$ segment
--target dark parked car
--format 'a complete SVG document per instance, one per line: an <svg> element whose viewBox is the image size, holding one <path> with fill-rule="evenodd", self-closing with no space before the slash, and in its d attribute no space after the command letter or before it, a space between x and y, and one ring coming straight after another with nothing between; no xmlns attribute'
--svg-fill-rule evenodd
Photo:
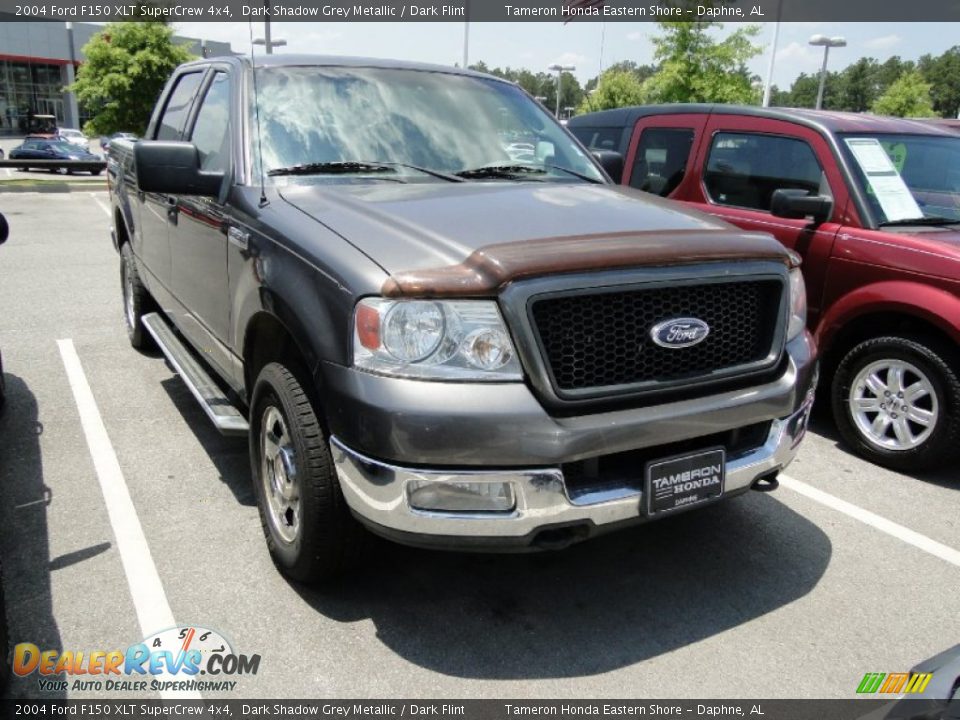
<svg viewBox="0 0 960 720"><path fill-rule="evenodd" d="M41 139L25 139L22 144L10 152L10 160L43 160L47 161L60 160L75 161L79 163L66 169L69 174L76 171L88 172L94 175L99 175L104 170L104 162L100 157L66 141ZM61 167L52 167L50 172L59 172Z"/></svg>
<svg viewBox="0 0 960 720"><path fill-rule="evenodd" d="M378 60L280 55L257 59L255 114L251 63L243 57L200 61L179 67L161 95L144 140L113 142L108 174L128 336L138 349L156 341L220 431L248 436L254 484L268 548L280 569L299 580L323 578L355 560L364 543L364 526L386 537L415 545L522 550L556 548L620 527L665 517L759 487L771 488L776 474L793 459L804 434L816 379L815 348L805 326L805 302L798 258L765 233L749 233L614 184L547 111L513 83L467 70ZM504 137L530 137L531 159L520 161L504 147Z"/></svg>
<svg viewBox="0 0 960 720"><path fill-rule="evenodd" d="M809 303L809 325L821 350L835 421L847 444L874 462L904 471L949 465L960 453L960 137L947 128L925 122L846 113L708 105L669 105L619 109L573 117L567 127L587 146L626 159L619 177L623 184L674 200L748 230L768 232L802 256Z"/></svg>

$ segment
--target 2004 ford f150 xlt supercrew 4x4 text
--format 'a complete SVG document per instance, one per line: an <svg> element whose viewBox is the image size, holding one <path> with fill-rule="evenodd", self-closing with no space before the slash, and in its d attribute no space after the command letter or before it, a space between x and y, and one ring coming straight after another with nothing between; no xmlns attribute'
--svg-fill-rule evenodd
<svg viewBox="0 0 960 720"><path fill-rule="evenodd" d="M401 542L438 547L512 550L557 548L604 531L708 504L770 482L793 458L805 430L816 378L815 348L805 328L805 300L797 257L768 235L743 231L611 182L599 163L537 103L514 84L469 71L396 62L290 56L251 61L238 58L199 61L178 68L161 97L143 141L115 141L110 164L111 198L129 338L137 349L156 341L221 432L248 435L253 478L268 546L280 570L301 581L328 578L355 559L368 530Z"/></svg>

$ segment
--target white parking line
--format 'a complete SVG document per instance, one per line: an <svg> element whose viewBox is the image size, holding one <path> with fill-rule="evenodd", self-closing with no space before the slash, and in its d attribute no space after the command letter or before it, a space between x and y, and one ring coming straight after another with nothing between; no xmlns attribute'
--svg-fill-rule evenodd
<svg viewBox="0 0 960 720"><path fill-rule="evenodd" d="M782 486L830 508L840 512L949 563L960 568L960 551L954 549L869 511L786 475L781 474L778 478Z"/></svg>
<svg viewBox="0 0 960 720"><path fill-rule="evenodd" d="M109 217L111 217L111 212L108 206L105 205L100 199L96 193L92 192L89 193L96 203L105 213Z"/></svg>
<svg viewBox="0 0 960 720"><path fill-rule="evenodd" d="M120 466L72 340L64 339L57 341L62 359L79 413L81 424L95 468L143 637L174 626L175 621ZM198 692L160 692L162 698L202 699Z"/></svg>

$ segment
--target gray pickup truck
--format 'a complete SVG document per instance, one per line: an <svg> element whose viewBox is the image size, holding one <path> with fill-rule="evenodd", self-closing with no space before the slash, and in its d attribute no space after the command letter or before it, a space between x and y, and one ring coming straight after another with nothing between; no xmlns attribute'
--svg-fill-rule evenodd
<svg viewBox="0 0 960 720"><path fill-rule="evenodd" d="M817 376L815 348L805 326L806 305L797 257L768 235L741 231L681 207L611 183L605 167L516 85L475 72L409 63L286 55L251 61L239 58L198 61L178 68L163 92L143 141L115 141L109 169L115 246L119 250L126 324L134 348L157 343L221 432L248 435L253 478L267 543L278 568L299 581L326 579L356 560L368 530L399 542L424 546L508 550L558 548L601 532L703 506L761 485L769 488L794 456L804 434Z"/></svg>

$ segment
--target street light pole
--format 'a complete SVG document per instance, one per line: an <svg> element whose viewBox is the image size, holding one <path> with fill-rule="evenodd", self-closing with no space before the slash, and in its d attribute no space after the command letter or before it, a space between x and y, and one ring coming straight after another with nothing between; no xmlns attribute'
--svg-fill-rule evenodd
<svg viewBox="0 0 960 720"><path fill-rule="evenodd" d="M279 47L287 45L286 40L281 39L273 40L271 35L270 10L271 7L270 0L264 0L265 15L264 24L264 37L253 40L253 45L264 45L266 54L271 55L274 47Z"/></svg>
<svg viewBox="0 0 960 720"><path fill-rule="evenodd" d="M548 70L555 71L557 72L557 83L555 116L559 119L560 115L561 78L564 71L575 71L575 66L569 65L553 64L548 67Z"/></svg>
<svg viewBox="0 0 960 720"><path fill-rule="evenodd" d="M824 56L820 76L818 92L815 109L820 110L822 107L829 53L830 47L843 47L847 44L845 38L839 36L829 37L819 34L812 36L809 40L809 44L813 46L820 46L824 47Z"/></svg>

